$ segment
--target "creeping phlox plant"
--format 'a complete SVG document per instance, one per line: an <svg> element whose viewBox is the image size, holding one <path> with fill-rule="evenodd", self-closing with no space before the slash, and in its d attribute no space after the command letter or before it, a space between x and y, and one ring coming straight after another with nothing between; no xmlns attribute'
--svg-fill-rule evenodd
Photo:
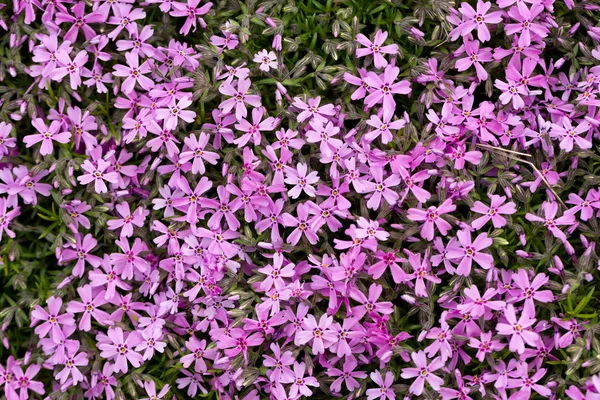
<svg viewBox="0 0 600 400"><path fill-rule="evenodd" d="M0 5L0 284L0 397L8 399L233 399L368 398L516 399L541 398L600 399L600 340L597 243L600 239L600 32L600 0L391 1L190 0L18 0Z"/></svg>

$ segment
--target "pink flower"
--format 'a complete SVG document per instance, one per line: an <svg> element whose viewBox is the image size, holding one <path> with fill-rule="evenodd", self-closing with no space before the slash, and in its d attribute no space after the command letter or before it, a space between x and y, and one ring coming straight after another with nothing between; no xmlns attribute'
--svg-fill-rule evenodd
<svg viewBox="0 0 600 400"><path fill-rule="evenodd" d="M37 143L42 142L40 150L40 154L44 156L53 153L53 146L52 142L55 141L59 143L68 143L71 137L71 133L67 132L63 132L59 133L60 127L60 123L57 121L53 121L48 127L41 118L37 118L32 121L32 125L41 133L26 136L22 139L28 148Z"/></svg>
<svg viewBox="0 0 600 400"><path fill-rule="evenodd" d="M115 206L118 213L122 218L107 221L108 229L111 230L115 230L121 228L121 237L129 237L133 235L134 226L141 227L143 226L146 218L150 212L142 207L137 208L132 214L129 203L123 202Z"/></svg>
<svg viewBox="0 0 600 400"><path fill-rule="evenodd" d="M6 198L0 196L0 239L2 238L2 234L5 232L8 237L13 238L17 235L13 231L9 229L9 225L13 219L20 215L20 207L16 207L10 211L7 212L7 203Z"/></svg>
<svg viewBox="0 0 600 400"><path fill-rule="evenodd" d="M121 89L125 95L134 91L136 82L145 90L151 90L154 86L154 81L143 75L151 72L150 62L147 60L140 65L139 64L139 57L137 53L129 52L125 54L127 66L121 65L115 65L114 67L113 75L126 78L121 85Z"/></svg>
<svg viewBox="0 0 600 400"><path fill-rule="evenodd" d="M576 223L574 216L566 213L562 216L556 219L556 215L558 211L558 204L553 201L548 202L544 202L541 207L546 217L543 218L528 212L525 217L528 221L544 223L545 227L556 237L560 239L563 243L567 242L567 236L560 230L559 226L564 225L572 225Z"/></svg>
<svg viewBox="0 0 600 400"><path fill-rule="evenodd" d="M104 291L98 292L94 298L93 295L93 289L89 284L76 289L81 299L81 302L74 300L69 302L66 310L70 313L83 313L78 328L87 332L91 330L91 318L93 317L96 321L102 325L112 325L109 314L98 308L107 303Z"/></svg>
<svg viewBox="0 0 600 400"><path fill-rule="evenodd" d="M441 215L454 211L456 208L451 199L446 199L439 207L431 206L427 210L412 208L408 210L408 219L414 221L423 222L421 229L421 237L430 241L432 241L434 237L434 226L437 227L441 234L445 236L451 228L450 224L441 218Z"/></svg>
<svg viewBox="0 0 600 400"><path fill-rule="evenodd" d="M511 202L504 204L506 200L505 196L492 195L487 194L491 201L490 207L477 200L471 209L474 212L485 215L474 220L470 225L475 229L481 229L491 218L494 228L500 228L506 225L507 221L502 215L513 215L516 211L516 207L515 203Z"/></svg>
<svg viewBox="0 0 600 400"><path fill-rule="evenodd" d="M306 396L310 396L314 393L307 387L309 386L318 387L319 385L317 379L311 376L305 377L306 365L305 363L299 363L295 362L293 368L295 377L290 382L284 376L283 383L292 383L290 391L290 398L295 398L299 394Z"/></svg>
<svg viewBox="0 0 600 400"><path fill-rule="evenodd" d="M410 85L408 81L395 82L399 74L400 70L399 68L388 64L382 75L378 75L371 71L364 80L373 90L365 99L365 103L369 108L374 106L375 104L382 103L384 110L395 110L395 102L393 98L393 94L409 94L411 91Z"/></svg>
<svg viewBox="0 0 600 400"><path fill-rule="evenodd" d="M483 295L481 295L476 285L473 285L463 290L466 298L464 303L458 305L457 308L462 314L469 314L474 318L478 318L485 315L489 316L491 310L502 310L505 306L505 301L497 301L491 300L496 294L498 290L491 288L487 289Z"/></svg>
<svg viewBox="0 0 600 400"><path fill-rule="evenodd" d="M517 320L515 313L515 307L511 304L507 304L504 315L505 317L506 323L497 323L496 328L499 335L511 336L509 344L510 351L522 354L525 350L525 343L535 347L536 345L536 340L539 339L539 334L529 329L535 322L535 318L531 318L527 310L523 310L521 317Z"/></svg>
<svg viewBox="0 0 600 400"><path fill-rule="evenodd" d="M39 322L43 323L36 327L35 332L40 338L45 338L50 332L50 337L56 344L65 339L65 337L60 325L67 326L76 324L72 314L68 313L60 314L63 302L62 299L53 296L48 298L47 302L48 308L48 312L38 305L35 306L31 314L32 318L31 327L36 326Z"/></svg>
<svg viewBox="0 0 600 400"><path fill-rule="evenodd" d="M401 183L401 177L397 174L392 174L384 180L383 177L384 170L379 167L374 167L370 170L372 177L373 175L374 182L364 180L362 183L363 188L362 193L373 193L370 197L367 203L367 207L374 210L379 208L382 197L391 206L395 206L399 198L398 193L390 188L397 186Z"/></svg>
<svg viewBox="0 0 600 400"><path fill-rule="evenodd" d="M357 58L363 57L368 55L373 54L375 67L379 69L384 68L389 64L382 54L398 54L398 46L395 44L384 46L383 45L389 33L378 30L372 43L364 34L358 34L355 40L367 48L360 48L356 49L356 54Z"/></svg>
<svg viewBox="0 0 600 400"><path fill-rule="evenodd" d="M484 362L487 355L503 349L507 346L499 340L492 340L492 332L488 332L486 333L481 333L480 339L472 337L469 340L469 346L478 350L476 357L480 362Z"/></svg>
<svg viewBox="0 0 600 400"><path fill-rule="evenodd" d="M77 367L83 366L87 366L89 362L87 353L81 352L77 353L80 347L80 343L77 341L73 341L75 342L67 346L67 352L66 359L64 363L64 367L60 372L55 375L55 378L60 380L60 383L64 385L70 377L71 379L70 384L75 386L79 382L83 382L84 377Z"/></svg>
<svg viewBox="0 0 600 400"><path fill-rule="evenodd" d="M223 83L219 88L219 92L232 97L222 102L219 107L223 112L227 114L235 107L235 115L237 120L241 120L247 116L247 110L245 104L255 107L260 107L261 103L260 96L247 94L248 90L250 87L251 83L249 79L238 79L236 88L231 84L227 82Z"/></svg>
<svg viewBox="0 0 600 400"><path fill-rule="evenodd" d="M538 290L550 280L546 275L542 273L535 275L534 279L530 282L526 269L519 269L513 276L513 280L519 289L510 292L512 295L517 297L517 301L525 299L524 307L524 311L533 316L535 312L534 300L543 303L548 303L554 301L555 297L550 290Z"/></svg>
<svg viewBox="0 0 600 400"><path fill-rule="evenodd" d="M387 144L393 140L393 136L390 129L395 130L401 129L405 126L406 122L404 119L399 119L392 122L391 119L393 116L393 110L387 109L383 109L382 121L378 115L372 115L366 123L375 129L365 133L363 137L365 140L372 141L381 135L381 140L383 144Z"/></svg>
<svg viewBox="0 0 600 400"><path fill-rule="evenodd" d="M482 233L477 236L474 241L471 241L471 232L465 229L457 232L457 237L461 246L448 246L448 257L455 260L461 259L457 268L457 274L469 277L473 261L483 268L488 269L492 268L494 264L494 260L492 255L480 251L492 246L493 241L486 233Z"/></svg>
<svg viewBox="0 0 600 400"><path fill-rule="evenodd" d="M199 340L193 336L186 343L186 348L192 353L182 356L181 361L184 368L187 368L194 363L194 371L200 373L206 373L207 369L205 358L213 360L217 357L217 349L206 349L206 340Z"/></svg>
<svg viewBox="0 0 600 400"><path fill-rule="evenodd" d="M276 54L272 51L268 52L268 51L264 49L254 55L253 61L260 64L259 70L267 72L271 69L277 69L278 67L277 58Z"/></svg>
<svg viewBox="0 0 600 400"><path fill-rule="evenodd" d="M144 384L144 388L146 392L149 397L147 398L142 398L139 400L159 400L163 398L168 392L170 390L170 386L169 384L165 384L158 394L156 391L156 384L153 380L149 382L145 381Z"/></svg>
<svg viewBox="0 0 600 400"><path fill-rule="evenodd" d="M366 394L367 396L367 400L381 399L382 400L393 400L397 397L394 392L391 388L391 386L394 382L394 374L388 370L385 375L385 380L382 376L379 370L378 370L371 373L370 376L374 383L380 386L379 388L367 389Z"/></svg>
<svg viewBox="0 0 600 400"><path fill-rule="evenodd" d="M216 165L219 158L220 158L217 153L205 150L210 137L207 133L201 132L197 138L195 134L189 134L191 135L183 140L188 150L184 150L180 155L182 164L192 159L193 159L191 172L194 174L204 174L206 170L204 163L205 161L212 165Z"/></svg>
<svg viewBox="0 0 600 400"><path fill-rule="evenodd" d="M465 2L461 3L459 10L463 17L460 25L450 32L451 38L453 41L457 39L459 35L464 37L470 34L473 30L477 29L478 38L483 42L489 41L491 37L487 24L496 24L502 22L502 12L500 11L489 13L488 12L492 5L492 3L478 0L476 10L469 4Z"/></svg>
<svg viewBox="0 0 600 400"><path fill-rule="evenodd" d="M115 39L124 28L131 29L135 21L146 17L146 13L140 8L133 9L133 5L125 3L119 3L111 7L114 15L108 19L107 23L113 25L118 25L115 29L107 35L109 39Z"/></svg>
<svg viewBox="0 0 600 400"><path fill-rule="evenodd" d="M313 315L309 314L304 319L302 323L302 330L296 333L294 342L297 346L306 344L312 340L312 352L314 355L323 354L327 348L337 341L337 337L336 332L331 329L333 318L325 314L321 316L318 323Z"/></svg>
<svg viewBox="0 0 600 400"><path fill-rule="evenodd" d="M288 168L287 172L287 176L285 179L285 183L295 186L288 191L291 198L295 199L299 197L302 192L306 193L309 197L315 197L315 190L312 185L319 181L319 177L316 171L311 172L307 175L307 164L298 163L296 169Z"/></svg>
<svg viewBox="0 0 600 400"><path fill-rule="evenodd" d="M68 74L69 76L71 89L76 90L81 84L81 74L83 66L88 62L88 55L86 51L82 49L72 61L70 57L66 51L61 51L56 53L55 56L61 66L53 70L51 79L59 81Z"/></svg>
<svg viewBox="0 0 600 400"><path fill-rule="evenodd" d="M491 50L491 48L479 48L479 43L477 40L471 41L465 39L464 50L466 53L467 57L457 60L455 65L459 72L465 71L474 65L476 70L477 76L480 81L485 81L488 77L488 73L481 64L483 62L489 62L493 61Z"/></svg>
<svg viewBox="0 0 600 400"><path fill-rule="evenodd" d="M341 370L335 368L331 368L326 371L326 375L336 377L338 378L332 382L330 388L332 392L339 393L342 388L342 383L344 383L347 389L351 392L360 387L360 383L355 379L365 379L368 375L362 371L355 371L358 364L355 357L351 356L346 358Z"/></svg>
<svg viewBox="0 0 600 400"><path fill-rule="evenodd" d="M199 21L201 28L207 28L204 19L200 17L208 13L213 5L214 4L210 2L199 8L198 7L200 0L187 0L187 4L176 2L172 2L173 9L170 13L171 16L182 17L186 16L187 18L179 32L181 35L187 35L193 25L193 32L196 32L197 21Z"/></svg>
<svg viewBox="0 0 600 400"><path fill-rule="evenodd" d="M16 365L11 370L12 374L14 374L14 382L12 386L6 381L4 388L8 400L23 400L31 398L27 391L30 390L39 394L43 395L45 392L44 386L42 382L34 380L33 379L40 369L40 365L29 365L24 374L21 366ZM15 394L18 389L19 391L19 395Z"/></svg>
<svg viewBox="0 0 600 400"><path fill-rule="evenodd" d="M105 181L111 183L116 184L118 181L118 174L115 172L105 172L112 165L103 159L99 159L96 165L92 164L89 160L85 160L81 167L87 173L76 178L80 184L87 184L93 182L96 193L106 193L108 190Z"/></svg>
<svg viewBox="0 0 600 400"><path fill-rule="evenodd" d="M415 295L421 297L425 297L428 295L425 280L427 280L433 283L440 283L441 279L432 272L431 267L428 250L426 250L422 262L420 253L413 253L407 250L404 251L408 254L408 261L413 270L413 278L410 279L416 279L415 288Z"/></svg>
<svg viewBox="0 0 600 400"><path fill-rule="evenodd" d="M417 368L402 368L401 378L405 379L416 378L409 388L409 392L417 396L421 395L423 393L425 382L428 382L434 390L439 391L444 380L433 374L433 372L443 367L444 363L440 357L435 358L428 365L425 351L411 352L411 357Z"/></svg>
<svg viewBox="0 0 600 400"><path fill-rule="evenodd" d="M141 367L144 358L138 353L134 351L134 347L139 344L142 340L138 332L135 331L126 333L125 334L121 328L117 327L108 329L108 340L98 343L97 347L102 351L100 355L101 357L114 360L114 372L120 372L127 373L129 362L135 368Z"/></svg>
<svg viewBox="0 0 600 400"><path fill-rule="evenodd" d="M505 33L509 35L520 33L518 44L522 47L526 47L530 45L533 39L540 38L545 38L549 33L549 29L539 23L533 22L538 15L544 10L544 6L538 3L534 4L533 3L529 9L524 3L520 3L518 7L513 7L508 11L508 15L519 23L506 24Z"/></svg>
<svg viewBox="0 0 600 400"><path fill-rule="evenodd" d="M581 134L590 130L591 126L585 121L579 124L575 127L572 126L571 121L568 117L564 116L560 120L562 126L556 124L552 124L552 129L550 133L551 138L560 139L559 147L567 152L572 152L575 143L581 149L588 149L592 148L592 142L585 138L580 136Z"/></svg>
<svg viewBox="0 0 600 400"><path fill-rule="evenodd" d="M295 96L292 106L302 111L297 115L297 121L300 122L320 116L326 119L335 115L336 113L335 108L333 104L327 104L320 106L321 99L319 95L318 97L308 99L306 103L299 98Z"/></svg>

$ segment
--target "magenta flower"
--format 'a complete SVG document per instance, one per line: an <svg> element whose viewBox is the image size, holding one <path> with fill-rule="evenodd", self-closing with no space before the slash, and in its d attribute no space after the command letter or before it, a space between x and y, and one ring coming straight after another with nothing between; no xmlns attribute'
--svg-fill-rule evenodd
<svg viewBox="0 0 600 400"><path fill-rule="evenodd" d="M78 328L87 332L91 330L91 318L93 317L96 321L102 325L112 325L109 314L99 308L107 303L104 291L98 292L94 298L93 295L93 290L90 285L86 285L76 289L81 299L81 302L73 300L69 302L66 310L70 313L83 313L79 323Z"/></svg>
<svg viewBox="0 0 600 400"><path fill-rule="evenodd" d="M29 365L24 374L21 366L15 366L10 370L14 376L12 384L5 378L5 394L8 400L22 400L31 398L28 392L30 390L39 394L43 395L45 392L44 386L42 382L34 380L33 379L40 369L40 365ZM19 390L19 394L17 395L17 390Z"/></svg>
<svg viewBox="0 0 600 400"><path fill-rule="evenodd" d="M419 222L423 222L421 229L421 237L430 241L432 241L434 237L434 227L436 227L444 237L451 228L450 224L441 218L441 215L448 213L453 212L456 208L451 199L446 199L439 207L431 206L427 210L412 208L408 210L408 219Z"/></svg>
<svg viewBox="0 0 600 400"><path fill-rule="evenodd" d="M259 70L267 72L271 69L277 69L278 67L277 58L276 54L272 51L268 52L268 51L264 49L254 55L253 61L260 64Z"/></svg>
<svg viewBox="0 0 600 400"><path fill-rule="evenodd" d="M299 363L295 362L293 368L294 372L294 376L293 380L289 381L285 379L286 377L282 380L285 383L292 383L290 390L290 398L295 398L299 394L306 396L310 396L314 393L307 387L309 386L318 387L319 385L317 379L312 376L305 376L306 368L306 363Z"/></svg>
<svg viewBox="0 0 600 400"><path fill-rule="evenodd" d="M78 352L81 344L77 341L73 341L75 342L67 346L67 351L66 358L63 369L55 375L55 378L59 380L61 384L65 384L70 377L70 384L75 385L79 382L83 382L84 377L77 367L87 366L89 362L87 353L83 352Z"/></svg>
<svg viewBox="0 0 600 400"><path fill-rule="evenodd" d="M206 147L210 138L205 132L201 132L197 138L195 134L192 134L183 140L188 150L184 150L180 155L183 163L193 159L191 172L194 174L204 174L206 170L204 162L206 162L212 165L216 165L219 158L217 153L205 150Z"/></svg>
<svg viewBox="0 0 600 400"><path fill-rule="evenodd" d="M487 194L491 201L490 207L477 200L471 209L473 211L480 214L484 214L483 216L476 219L470 225L475 229L481 229L488 221L492 221L494 228L500 228L506 225L507 221L502 215L513 215L516 211L516 207L515 203L511 202L504 204L506 200L505 196L492 195Z"/></svg>
<svg viewBox="0 0 600 400"><path fill-rule="evenodd" d="M285 183L295 186L288 191L291 198L295 199L299 197L302 192L311 197L315 197L315 190L312 185L319 181L318 173L315 171L311 172L307 175L307 164L298 163L296 169L288 168L287 172L287 176L285 179Z"/></svg>
<svg viewBox="0 0 600 400"><path fill-rule="evenodd" d="M76 242L75 244L70 243L70 248L64 248L58 261L61 263L77 259L77 262L72 271L72 275L79 277L83 276L85 269L85 261L94 267L98 267L102 261L100 257L90 254L97 244L97 240L89 233L84 236L78 234L75 236Z"/></svg>
<svg viewBox="0 0 600 400"><path fill-rule="evenodd" d="M384 110L395 110L395 102L393 98L393 94L409 94L411 91L410 85L408 81L395 82L401 69L392 65L388 65L382 74L378 75L371 71L364 80L373 90L365 99L365 103L369 108L374 106L375 104L382 103Z"/></svg>
<svg viewBox="0 0 600 400"><path fill-rule="evenodd" d="M115 241L115 244L119 246L123 252L123 254L115 253L110 254L110 259L116 268L122 271L122 277L125 279L131 279L134 275L134 268L141 273L146 273L150 271L150 265L145 259L140 256L140 253L148 250L144 242L139 238L135 238L134 244L130 247L128 240L124 238Z"/></svg>
<svg viewBox="0 0 600 400"><path fill-rule="evenodd" d="M385 68L388 64L387 60L381 54L398 54L398 47L396 44L392 44L384 46L383 44L387 38L388 34L389 33L378 30L373 41L370 41L364 34L358 34L356 37L356 41L366 47L356 49L356 54L357 58L373 54L375 67L379 69Z"/></svg>
<svg viewBox="0 0 600 400"><path fill-rule="evenodd" d="M491 288L487 289L482 296L475 284L464 290L464 293L466 298L463 304L459 304L457 307L462 314L468 314L475 318L490 314L490 310L503 310L505 306L505 301L497 301L491 300L496 294L498 290Z"/></svg>
<svg viewBox="0 0 600 400"><path fill-rule="evenodd" d="M121 328L117 327L108 329L108 336L106 341L99 342L97 346L101 351L101 357L114 360L114 372L120 372L127 373L129 362L136 369L143 363L143 359L141 355L134 351L134 347L143 341L136 331L124 333Z"/></svg>
<svg viewBox="0 0 600 400"><path fill-rule="evenodd" d="M136 82L145 90L151 90L154 86L154 81L143 75L151 72L150 62L147 60L140 65L139 62L139 57L137 53L130 52L125 54L127 65L115 65L114 67L113 75L125 78L121 86L121 90L126 94L130 93L134 91Z"/></svg>
<svg viewBox="0 0 600 400"><path fill-rule="evenodd" d="M439 391L441 386L443 383L443 379L433 374L433 372L443 367L444 363L439 356L428 363L427 358L424 351L411 352L411 357L417 368L402 368L401 378L405 379L416 378L409 388L409 392L417 396L421 395L423 393L425 382L429 383L434 390Z"/></svg>
<svg viewBox="0 0 600 400"><path fill-rule="evenodd" d="M304 122L305 120L312 119L318 116L328 119L336 114L335 108L333 104L328 104L320 105L321 99L318 95L317 97L308 99L306 103L299 98L295 97L292 106L293 106L301 111L296 118L298 122Z"/></svg>
<svg viewBox="0 0 600 400"><path fill-rule="evenodd" d="M393 400L397 397L394 392L390 387L394 382L394 374L388 370L385 375L385 380L382 376L379 370L371 372L370 377L375 384L379 385L379 388L367 389L366 394L367 396L367 400L372 400L376 399L385 400Z"/></svg>
<svg viewBox="0 0 600 400"><path fill-rule="evenodd" d="M247 116L247 110L245 104L255 107L260 107L261 103L260 96L247 94L248 90L250 87L251 83L249 79L239 79L235 88L231 83L225 82L219 88L219 92L232 97L222 102L219 107L223 112L227 114L235 107L235 115L237 120L241 120Z"/></svg>
<svg viewBox="0 0 600 400"><path fill-rule="evenodd" d="M467 57L457 60L455 65L459 72L465 71L474 65L479 81L485 81L488 77L488 73L481 64L483 62L489 62L493 61L491 50L491 48L479 48L479 42L476 40L473 41L465 40L464 45L464 50L466 53ZM463 5L468 5L467 3L463 3Z"/></svg>
<svg viewBox="0 0 600 400"><path fill-rule="evenodd" d="M191 353L184 356L180 359L185 369L194 363L194 371L200 373L206 373L207 367L205 359L215 360L217 353L217 349L206 349L206 340L199 340L195 337L191 337L186 343L186 347Z"/></svg>
<svg viewBox="0 0 600 400"><path fill-rule="evenodd" d="M486 233L482 233L477 236L474 241L471 241L471 232L465 229L457 232L457 237L460 245L448 246L448 257L454 260L460 260L457 270L458 275L469 276L470 274L473 262L477 263L481 268L488 269L492 268L494 264L493 255L481 252L492 245L493 241Z"/></svg>
<svg viewBox="0 0 600 400"><path fill-rule="evenodd" d="M108 229L113 230L121 228L121 237L129 237L133 235L134 226L141 227L144 225L145 220L149 213L150 212L142 207L137 208L132 214L129 203L123 202L115 206L118 213L122 218L107 221Z"/></svg>
<svg viewBox="0 0 600 400"><path fill-rule="evenodd" d="M102 159L97 161L97 165L92 164L89 160L85 160L81 167L86 173L76 179L83 185L93 182L96 193L106 193L108 190L105 181L111 183L116 184L118 181L118 174L115 172L105 172L111 165L110 163Z"/></svg>
<svg viewBox="0 0 600 400"><path fill-rule="evenodd" d="M499 11L488 13L493 3L478 0L476 10L469 4L465 2L461 3L459 10L463 18L459 25L455 29L450 32L451 38L453 41L457 39L459 35L464 37L470 34L472 31L476 29L479 40L483 42L489 41L491 37L487 24L499 24L502 20L502 12Z"/></svg>
<svg viewBox="0 0 600 400"><path fill-rule="evenodd" d="M54 69L52 73L52 79L59 81L64 77L68 75L70 80L70 85L71 89L76 90L81 84L81 75L83 66L87 63L89 57L86 51L82 49L72 61L70 57L66 51L61 51L56 53L55 56L60 66Z"/></svg>
<svg viewBox="0 0 600 400"><path fill-rule="evenodd" d="M480 338L471 337L469 340L469 346L478 350L476 356L479 361L483 362L488 354L504 349L507 346L499 340L492 340L492 332L485 333L481 333Z"/></svg>
<svg viewBox="0 0 600 400"><path fill-rule="evenodd" d="M381 137L382 144L387 144L393 140L393 136L390 130L397 130L403 128L407 122L403 119L399 119L392 122L391 120L393 116L393 110L387 109L383 109L382 121L378 115L372 115L370 119L366 123L375 129L368 132L362 137L366 140L372 141L379 137Z"/></svg>
<svg viewBox="0 0 600 400"><path fill-rule="evenodd" d="M286 351L282 353L280 346L276 343L272 343L270 346L273 356L263 355L264 360L263 365L268 368L274 368L269 377L272 382L287 381L292 381L296 375L289 366L294 365L295 359L291 351Z"/></svg>
<svg viewBox="0 0 600 400"><path fill-rule="evenodd" d="M533 316L535 312L534 300L543 303L548 303L554 301L554 296L550 290L538 290L550 280L546 275L542 273L535 275L534 279L530 282L526 269L519 269L513 276L513 280L518 288L511 292L512 295L517 297L517 301L525 300L523 311Z"/></svg>
<svg viewBox="0 0 600 400"><path fill-rule="evenodd" d="M13 127L12 125L5 122L0 122L0 157L5 155L9 153L9 148L14 148L16 144L16 138L9 137Z"/></svg>
<svg viewBox="0 0 600 400"><path fill-rule="evenodd" d="M413 276L411 279L416 279L415 288L415 295L422 297L428 296L425 280L427 280L433 283L440 283L441 279L431 272L431 267L428 250L426 250L422 262L420 253L413 253L407 250L404 251L408 254L408 261L413 269Z"/></svg>
<svg viewBox="0 0 600 400"><path fill-rule="evenodd" d="M519 4L519 6L510 8L508 15L519 23L506 24L505 33L508 35L512 35L516 33L520 33L518 44L522 47L526 47L530 45L533 39L540 38L545 38L549 33L549 29L542 25L533 21L544 10L544 6L540 4L532 4L530 8L523 4Z"/></svg>
<svg viewBox="0 0 600 400"><path fill-rule="evenodd" d="M134 25L135 21L146 17L146 13L140 8L133 9L133 5L125 3L119 3L111 7L114 15L108 19L107 24L116 25L116 28L107 35L109 39L115 39L123 29L132 29L132 25Z"/></svg>
<svg viewBox="0 0 600 400"><path fill-rule="evenodd" d="M261 135L261 131L270 131L275 129L279 122L278 120L272 117L268 117L263 120L262 119L265 114L265 109L261 107L252 110L252 123L244 119L234 126L239 131L243 132L242 136L234 140L233 143L237 144L239 148L243 147L252 139L254 145L259 145L262 137ZM237 116L237 110L236 112L236 118Z"/></svg>
<svg viewBox="0 0 600 400"><path fill-rule="evenodd" d="M500 80L496 79L494 85L494 86L502 91L502 94L498 97L503 104L507 104L512 101L512 106L517 110L523 108L525 104L522 96L526 96L528 94L528 90L523 86L517 83L508 80L508 84Z"/></svg>
<svg viewBox="0 0 600 400"><path fill-rule="evenodd" d="M324 353L326 348L327 348L337 341L337 333L330 328L333 322L333 318L325 314L321 316L318 323L313 315L309 314L304 319L302 323L302 330L296 333L294 343L297 345L303 345L311 341L312 341L312 353L316 355Z"/></svg>
<svg viewBox="0 0 600 400"><path fill-rule="evenodd" d="M544 223L545 227L556 237L562 241L567 243L567 236L560 230L559 226L564 225L572 225L576 223L574 216L566 213L562 216L556 219L556 215L558 211L558 203L551 201L549 202L544 202L541 207L545 215L544 218L538 216L530 213L526 213L525 217L528 221Z"/></svg>
<svg viewBox="0 0 600 400"><path fill-rule="evenodd" d="M365 180L362 183L363 193L373 193L370 197L367 203L367 207L374 210L379 208L382 197L391 206L395 206L399 198L398 193L390 188L397 186L401 183L401 177L397 174L392 174L384 180L383 177L384 169L377 167L373 167L370 171L374 180L373 182Z"/></svg>
<svg viewBox="0 0 600 400"><path fill-rule="evenodd" d="M198 8L200 0L187 0L187 4L176 2L172 2L173 9L170 11L170 15L176 17L187 17L187 18L179 32L179 33L187 36L192 26L195 33L197 24L199 21L201 28L206 28L206 23L201 16L208 13L213 5L214 4L210 2Z"/></svg>
<svg viewBox="0 0 600 400"><path fill-rule="evenodd" d="M71 133L67 132L58 133L61 130L59 122L55 121L52 122L49 127L46 124L41 118L37 118L32 121L32 125L38 130L38 134L29 135L24 137L23 140L28 148L37 143L42 142L40 150L40 154L44 156L53 153L53 141L60 143L68 143L71 137Z"/></svg>
<svg viewBox="0 0 600 400"><path fill-rule="evenodd" d="M559 147L567 152L572 151L575 143L581 149L588 149L592 148L592 142L585 138L580 136L582 134L589 131L591 127L587 122L583 122L574 127L572 126L571 121L568 117L564 116L561 119L561 125L556 124L552 124L552 129L549 135L553 138L560 139Z"/></svg>
<svg viewBox="0 0 600 400"><path fill-rule="evenodd" d="M146 398L142 398L139 400L159 400L163 398L167 394L170 389L170 384L165 384L157 394L156 383L153 381L147 382L147 380L144 384L144 388L146 392L146 394L150 397Z"/></svg>
<svg viewBox="0 0 600 400"><path fill-rule="evenodd" d="M101 23L105 22L106 18L102 13L98 12L85 13L85 2L79 2L72 7L72 15L62 12L57 13L54 21L59 25L65 22L68 22L72 24L69 30L64 35L64 40L75 44L80 29L83 31L86 41L89 41L96 36L96 32L88 25L91 23Z"/></svg>
<svg viewBox="0 0 600 400"><path fill-rule="evenodd" d="M355 371L358 364L355 357L351 356L346 358L341 370L334 368L329 369L325 372L328 376L337 377L332 383L330 387L331 391L337 393L341 392L342 387L342 383L344 383L347 389L351 392L361 386L357 380L358 379L365 379L368 375L363 371Z"/></svg>
<svg viewBox="0 0 600 400"><path fill-rule="evenodd" d="M31 327L36 326L39 322L43 322L38 326L36 327L35 332L40 338L44 338L49 334L54 343L58 343L66 338L65 337L60 325L65 326L74 325L75 321L71 313L60 314L63 302L62 299L53 296L48 298L47 302L48 308L48 312L38 305L35 306L31 314L32 318Z"/></svg>
<svg viewBox="0 0 600 400"><path fill-rule="evenodd" d="M7 203L6 198L0 196L0 239L2 238L2 234L5 233L8 237L13 238L16 236L15 232L9 229L9 225L13 219L20 215L20 207L16 207L8 212L7 209Z"/></svg>
<svg viewBox="0 0 600 400"><path fill-rule="evenodd" d="M507 304L504 315L507 323L499 323L496 325L496 329L499 334L511 337L509 344L509 350L521 354L525 351L525 343L535 347L536 345L536 340L539 339L539 334L529 329L535 322L535 318L531 318L527 310L523 310L521 317L517 320L514 306L511 304Z"/></svg>

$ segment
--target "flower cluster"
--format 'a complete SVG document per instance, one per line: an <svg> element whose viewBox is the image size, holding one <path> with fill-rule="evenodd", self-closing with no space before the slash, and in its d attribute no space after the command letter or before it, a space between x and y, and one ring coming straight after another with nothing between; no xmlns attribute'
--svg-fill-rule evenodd
<svg viewBox="0 0 600 400"><path fill-rule="evenodd" d="M0 295L1 340L10 353L0 349L0 386L7 400L74 395L88 399L190 398L215 392L220 399L260 399L295 400L305 397L388 399L418 397L527 399L531 397L592 399L600 397L600 349L594 289L600 263L595 250L600 237L600 159L595 142L600 137L600 30L593 23L600 15L597 1L507 0L430 4L413 1L415 18L396 18L393 30L359 23L360 7L340 6L334 17L332 3L313 5L335 22L327 32L309 25L316 22L313 6L265 2L221 2L161 0L53 1L18 0L0 10L10 60L2 58L0 114L0 253L8 287L19 289L20 296ZM368 15L392 12L398 1L368 9ZM32 338L21 343L16 332L28 323ZM289 38L305 28L310 33ZM322 40L322 54L313 51Z"/></svg>

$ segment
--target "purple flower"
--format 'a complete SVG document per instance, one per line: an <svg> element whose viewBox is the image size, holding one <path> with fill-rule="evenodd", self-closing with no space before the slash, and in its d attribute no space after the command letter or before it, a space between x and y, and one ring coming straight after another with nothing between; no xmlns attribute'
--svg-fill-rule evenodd
<svg viewBox="0 0 600 400"><path fill-rule="evenodd" d="M356 41L366 47L356 49L356 57L362 57L373 54L375 67L379 69L385 68L388 64L387 60L381 54L398 54L398 47L396 44L392 44L384 46L383 44L387 38L388 34L389 33L378 30L373 41L370 41L367 37L362 34L358 34L356 37Z"/></svg>
<svg viewBox="0 0 600 400"><path fill-rule="evenodd" d="M394 374L388 370L385 375L385 380L381 374L378 370L371 373L370 377L373 381L375 383L381 387L366 390L367 400L381 399L382 400L393 400L397 397L394 392L390 387L394 382Z"/></svg>
<svg viewBox="0 0 600 400"><path fill-rule="evenodd" d="M460 34L464 37L469 35L472 31L476 29L479 40L483 42L489 41L491 37L487 24L496 24L502 22L502 12L499 11L488 13L493 3L478 0L476 10L469 4L465 2L461 3L459 10L462 15L462 20L459 26L450 32L451 40L456 40Z"/></svg>
<svg viewBox="0 0 600 400"><path fill-rule="evenodd" d="M114 372L120 372L127 373L129 362L135 368L141 367L143 360L142 356L133 349L142 341L139 333L134 331L125 333L120 327L109 328L107 340L98 343L97 347L102 351L100 355L105 358L114 360Z"/></svg>
<svg viewBox="0 0 600 400"><path fill-rule="evenodd" d="M27 147L30 147L37 143L42 142L40 150L40 155L50 155L53 151L53 141L60 143L68 143L71 137L71 133L67 132L63 132L59 133L60 127L60 123L56 121L52 122L49 127L48 127L41 118L37 118L32 121L32 125L36 128L39 133L37 134L29 135L23 138L24 143L26 143Z"/></svg>
<svg viewBox="0 0 600 400"><path fill-rule="evenodd" d="M535 340L539 339L539 334L529 329L535 322L535 318L531 318L527 310L523 310L521 317L517 320L514 307L512 304L508 304L505 309L505 317L506 323L497 323L496 328L498 334L510 336L509 349L514 352L516 351L518 354L522 354L525 349L525 343L531 346L536 346Z"/></svg>
<svg viewBox="0 0 600 400"><path fill-rule="evenodd" d="M409 388L409 392L417 396L421 395L423 393L425 382L428 382L434 390L438 391L443 383L443 379L433 374L433 372L443 367L444 363L440 357L435 358L429 363L427 362L427 358L424 351L412 352L411 357L417 368L402 368L401 378L408 379L416 378Z"/></svg>

